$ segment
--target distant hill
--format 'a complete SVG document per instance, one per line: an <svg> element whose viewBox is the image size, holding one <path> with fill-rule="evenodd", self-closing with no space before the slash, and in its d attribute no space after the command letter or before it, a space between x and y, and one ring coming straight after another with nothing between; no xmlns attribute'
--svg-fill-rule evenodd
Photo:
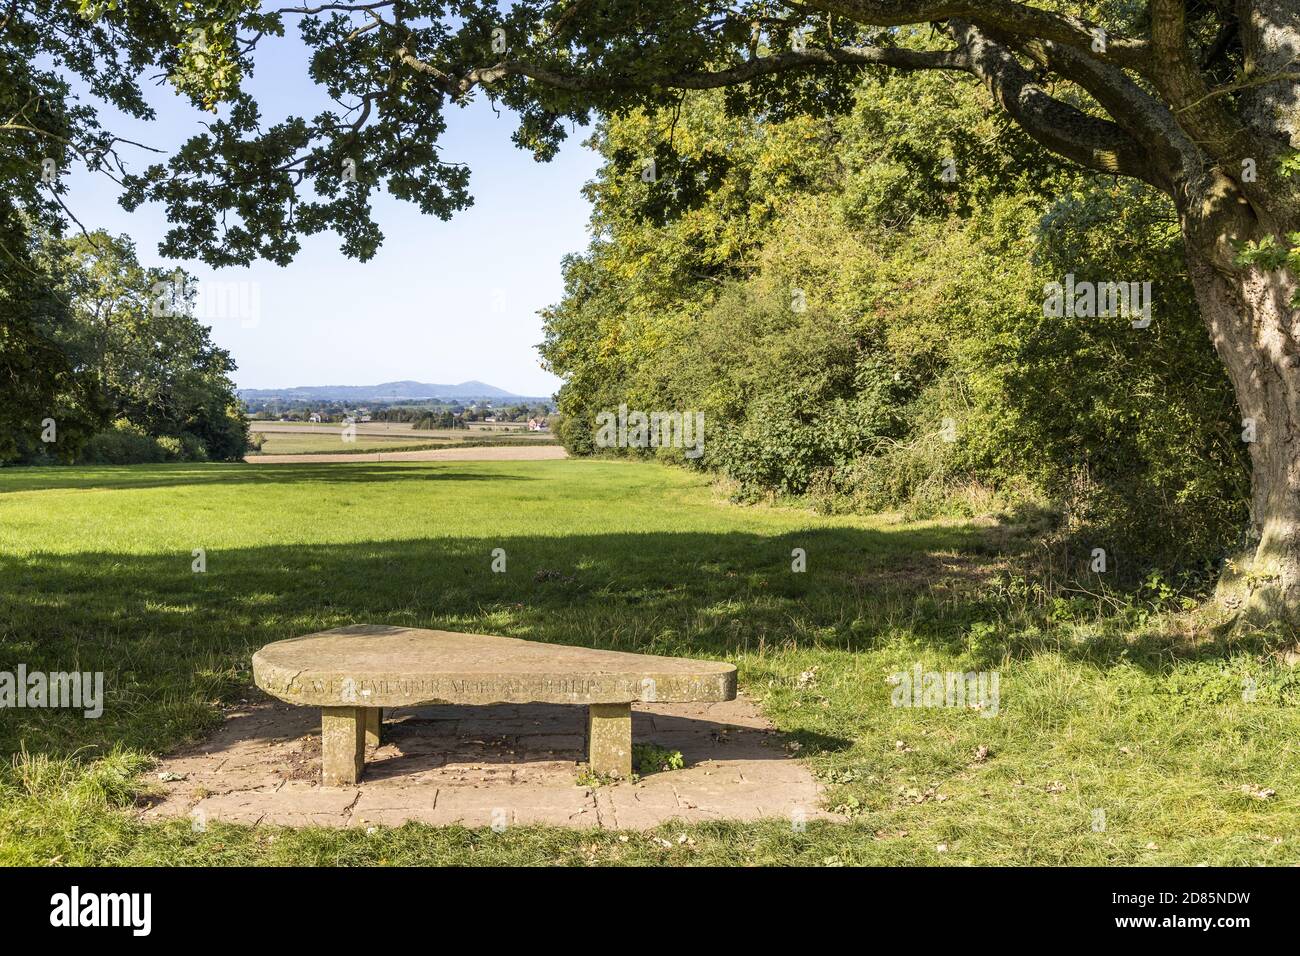
<svg viewBox="0 0 1300 956"><path fill-rule="evenodd" d="M356 403L381 403L441 399L463 401L479 399L500 400L534 398L530 396L521 396L479 381L469 381L458 384L423 383L407 380L368 386L341 385L303 386L274 389L241 389L237 391L242 400L255 402L282 401L332 401Z"/></svg>

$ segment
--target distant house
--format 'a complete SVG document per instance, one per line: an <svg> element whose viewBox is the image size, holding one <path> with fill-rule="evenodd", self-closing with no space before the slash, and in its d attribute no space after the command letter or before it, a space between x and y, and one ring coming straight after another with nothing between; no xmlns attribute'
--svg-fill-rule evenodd
<svg viewBox="0 0 1300 956"><path fill-rule="evenodd" d="M484 423L496 423L497 419L493 416L488 416L484 418Z"/></svg>
<svg viewBox="0 0 1300 956"><path fill-rule="evenodd" d="M309 416L308 422L313 423L320 423L322 420L320 414L314 413Z"/></svg>
<svg viewBox="0 0 1300 956"><path fill-rule="evenodd" d="M546 420L539 420L534 418L530 418L527 423L528 430L535 432L546 431L548 427Z"/></svg>

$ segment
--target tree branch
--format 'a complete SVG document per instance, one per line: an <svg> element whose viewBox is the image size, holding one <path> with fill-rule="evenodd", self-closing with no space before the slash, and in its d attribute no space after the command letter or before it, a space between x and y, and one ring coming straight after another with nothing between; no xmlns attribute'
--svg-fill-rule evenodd
<svg viewBox="0 0 1300 956"><path fill-rule="evenodd" d="M504 60L492 66L472 69L458 79L415 57L403 46L395 52L402 63L433 78L446 94L455 98L462 97L476 86L489 84L511 75L523 76L553 88L572 92L647 91L656 87L689 90L705 90L737 85L769 74L834 66L883 66L903 70L948 70L969 72L969 62L964 52L958 49L939 51L920 51L897 47L865 47L826 49L808 48L801 52L783 52L764 57L755 57L726 69L674 73L640 81L624 76L598 73L564 73L527 60Z"/></svg>
<svg viewBox="0 0 1300 956"><path fill-rule="evenodd" d="M1151 161L1149 148L1117 124L1090 115L1051 96L1036 83L1032 74L1008 51L972 24L961 20L951 20L948 31L967 49L973 73L983 82L999 105L1031 136L1049 149L1085 167L1104 172L1134 177L1164 190L1170 189L1169 179Z"/></svg>
<svg viewBox="0 0 1300 956"><path fill-rule="evenodd" d="M1200 62L1200 69L1204 71L1208 70L1216 64L1227 52L1233 40L1238 38L1239 24L1235 17L1228 19L1221 25L1217 34L1203 55Z"/></svg>
<svg viewBox="0 0 1300 956"><path fill-rule="evenodd" d="M949 27L960 46L943 51L919 51L901 47L809 48L753 58L724 69L668 74L643 80L597 72L567 73L528 60L505 60L488 67L472 69L457 79L399 47L398 60L430 77L448 95L458 99L478 85L486 85L512 75L523 76L555 89L578 93L624 92L657 88L705 90L741 84L774 73L831 66L881 66L905 70L948 70L971 73L983 82L1003 109L1034 138L1061 155L1090 169L1137 178L1167 192L1173 191L1171 163L1154 163L1151 148L1122 126L1090 115L1047 94L1035 81L1031 73L1007 50L970 23L954 19ZM1116 68L1096 62L1111 73L1092 72L1097 84L1123 79L1112 98L1135 97L1140 90ZM1161 124L1154 99L1146 98L1148 132L1161 128L1164 134L1173 134L1177 126ZM1071 62L1085 63L1090 58L1070 47ZM918 4L893 4L913 8Z"/></svg>
<svg viewBox="0 0 1300 956"><path fill-rule="evenodd" d="M1266 76L1258 77L1216 88L1210 91L1200 99L1179 110L1181 112L1194 108L1211 99L1232 93L1280 82L1300 82L1300 72L1282 72Z"/></svg>
<svg viewBox="0 0 1300 956"><path fill-rule="evenodd" d="M377 2L353 4L345 3L328 3L313 7L287 7L276 9L273 13L294 13L306 15L314 15L321 12L330 11L338 11L351 12L368 11L393 6L396 0L377 0Z"/></svg>
<svg viewBox="0 0 1300 956"><path fill-rule="evenodd" d="M1203 149L1218 161L1233 161L1245 154L1252 138L1242 123L1219 104L1210 102L1209 90L1187 44L1185 0L1150 0L1152 26L1151 30L1154 66L1149 75L1161 94L1180 118L1180 122Z"/></svg>
<svg viewBox="0 0 1300 956"><path fill-rule="evenodd" d="M1180 128L1168 107L1118 68L1083 55L1076 50L1047 41L994 37L1022 51L1042 67L1083 88L1105 109L1115 123L1123 128L1138 141L1149 145L1153 167L1165 178L1164 190L1173 194L1178 184L1197 180L1204 174L1205 158L1193 140Z"/></svg>
<svg viewBox="0 0 1300 956"><path fill-rule="evenodd" d="M823 49L810 47L801 52L785 52L749 59L738 65L720 70L671 74L658 78L654 85L672 88L702 90L734 85L775 73L829 66L882 66L904 70L940 70L969 71L969 63L965 53L958 49L939 51L919 51L898 47L866 47ZM501 65L508 72L521 74L550 86L577 92L600 90L636 88L638 84L625 78L567 75L524 61L508 61Z"/></svg>
<svg viewBox="0 0 1300 956"><path fill-rule="evenodd" d="M1234 183L1258 213L1268 209L1270 217L1280 214L1280 221L1295 221L1294 207L1300 188L1280 175L1276 161L1285 153L1286 145L1246 123L1239 113L1210 90L1187 43L1185 1L1181 0L1150 0L1155 69L1151 72L1151 80L1164 100L1168 103L1179 125ZM1256 170L1256 176L1247 179L1241 172L1247 163Z"/></svg>
<svg viewBox="0 0 1300 956"><path fill-rule="evenodd" d="M1073 47L1094 58L1143 73L1150 65L1150 43L1146 39L1112 35L1100 24L1067 14L1046 10L1011 0L805 0L809 6L844 16L859 23L881 26L895 26L957 19L1021 36L1036 37ZM1099 32L1105 43L1098 44Z"/></svg>

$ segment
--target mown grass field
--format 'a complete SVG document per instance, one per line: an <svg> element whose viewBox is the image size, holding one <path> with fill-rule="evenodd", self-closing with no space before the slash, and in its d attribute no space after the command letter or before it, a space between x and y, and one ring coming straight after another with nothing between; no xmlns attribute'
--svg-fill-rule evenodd
<svg viewBox="0 0 1300 956"><path fill-rule="evenodd" d="M1220 638L1196 620L1130 603L1042 600L1007 568L1027 537L991 522L905 522L730 505L698 475L653 464L571 461L303 465L196 465L0 470L0 670L104 670L108 701L98 721L64 711L0 710L0 807L0 864L338 863L1287 864L1300 862L1300 678L1252 638ZM220 705L248 694L250 653L268 641L357 621L468 630L626 650L725 658L739 664L741 684L793 740L851 822L794 832L789 821L664 827L671 848L646 835L541 828L305 830L141 823L133 812L151 757L204 734L220 721ZM1001 677L998 715L989 719L970 709L891 707L890 675L919 665L928 671L996 670ZM806 549L807 572L791 573L791 549ZM494 547L507 551L507 573L489 570ZM195 548L206 551L207 573L190 570Z"/></svg>

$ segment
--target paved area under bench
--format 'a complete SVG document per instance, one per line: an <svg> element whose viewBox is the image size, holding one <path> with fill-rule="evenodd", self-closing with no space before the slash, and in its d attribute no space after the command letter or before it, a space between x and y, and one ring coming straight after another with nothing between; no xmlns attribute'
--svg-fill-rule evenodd
<svg viewBox="0 0 1300 956"><path fill-rule="evenodd" d="M555 704L435 705L389 711L382 744L367 751L365 777L353 787L327 788L320 786L320 720L317 712L266 698L231 711L223 727L204 743L164 760L153 772L163 798L142 812L148 817L188 816L202 823L220 821L270 825L397 826L407 821L475 826L541 824L642 830L673 819L690 822L721 819L832 818L820 810L821 789L807 769L793 758L781 737L743 694L735 700L714 703L633 705L633 733L638 741L682 752L687 767L595 788L576 785L579 763L584 760L585 708Z"/></svg>

